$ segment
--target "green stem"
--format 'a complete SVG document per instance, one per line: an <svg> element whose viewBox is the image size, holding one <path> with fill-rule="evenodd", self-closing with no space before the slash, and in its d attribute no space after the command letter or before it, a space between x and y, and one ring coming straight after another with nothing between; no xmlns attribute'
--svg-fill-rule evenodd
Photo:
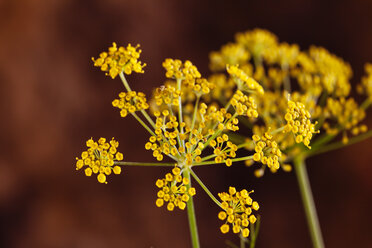
<svg viewBox="0 0 372 248"><path fill-rule="evenodd" d="M287 93L291 93L291 86L290 79L288 75L289 71L288 73L288 64L285 64L281 66L281 68L286 74L285 78L284 76L284 80L283 82L285 91L287 91Z"/></svg>
<svg viewBox="0 0 372 248"><path fill-rule="evenodd" d="M181 125L182 121L183 123L182 105L181 94L178 98L178 116L180 127L180 133L183 134L184 134L184 130L182 126ZM181 92L182 82L182 80L181 79L177 79L177 89L180 93ZM183 139L182 142L183 147L185 147L185 142Z"/></svg>
<svg viewBox="0 0 372 248"><path fill-rule="evenodd" d="M244 236L243 238L241 234L240 237L240 248L245 248L245 239Z"/></svg>
<svg viewBox="0 0 372 248"><path fill-rule="evenodd" d="M132 91L125 77L123 72L122 71L119 75L121 80L122 81L124 86L128 92Z"/></svg>
<svg viewBox="0 0 372 248"><path fill-rule="evenodd" d="M154 122L151 118L147 113L146 111L142 109L141 112L142 114L154 129L156 129L155 123Z"/></svg>
<svg viewBox="0 0 372 248"><path fill-rule="evenodd" d="M270 132L270 134L272 134L273 135L283 131L285 128L285 126L283 126L279 128Z"/></svg>
<svg viewBox="0 0 372 248"><path fill-rule="evenodd" d="M314 248L324 248L324 244L318 219L315 205L307 173L306 168L304 157L300 156L294 159L294 166L297 178L304 208L311 237Z"/></svg>
<svg viewBox="0 0 372 248"><path fill-rule="evenodd" d="M204 161L206 162L195 163L191 165L194 166L199 166L203 165L218 164L225 163L225 161L219 162L218 163L214 161ZM247 156L234 159L230 160L233 162L245 161L246 160L253 159L253 155L249 156Z"/></svg>
<svg viewBox="0 0 372 248"><path fill-rule="evenodd" d="M349 139L348 143L344 144L343 142L336 142L320 148L314 150L310 150L305 156L306 156L306 158L310 157L334 150L348 146L362 141L371 137L372 137L372 130L369 131L365 133Z"/></svg>
<svg viewBox="0 0 372 248"><path fill-rule="evenodd" d="M251 225L251 233L250 248L255 248L255 246L259 230L260 226L260 216L257 216L257 220L255 224L253 225Z"/></svg>
<svg viewBox="0 0 372 248"><path fill-rule="evenodd" d="M242 143L238 145L237 146L238 149L245 147L251 144L254 141L247 141L249 142ZM212 154L207 156L203 158L202 157L202 161L204 161L208 160L217 156L216 154ZM230 149L225 150L225 152L229 152L233 149L230 148Z"/></svg>
<svg viewBox="0 0 372 248"><path fill-rule="evenodd" d="M195 103L193 116L192 120L192 124L190 130L193 130L194 128L195 123L198 109L200 97L198 96Z"/></svg>
<svg viewBox="0 0 372 248"><path fill-rule="evenodd" d="M191 196L189 200L187 202L187 210L189 225L191 237L192 247L195 248L200 248L198 233L196 219L194 205L193 200L193 196ZM189 184L187 185L188 189L191 187L191 183L190 170L187 169L183 171L183 175L184 177L189 179Z"/></svg>
<svg viewBox="0 0 372 248"><path fill-rule="evenodd" d="M228 247L233 248L240 248L238 246L233 243L233 242L229 240L225 240L225 243Z"/></svg>
<svg viewBox="0 0 372 248"><path fill-rule="evenodd" d="M371 98L367 98L360 106L361 109L366 110L371 104L372 103Z"/></svg>
<svg viewBox="0 0 372 248"><path fill-rule="evenodd" d="M316 149L324 144L328 143L329 142L337 136L337 134L328 134L326 133L324 134L318 138L313 142L311 143L311 147L315 149Z"/></svg>
<svg viewBox="0 0 372 248"><path fill-rule="evenodd" d="M142 126L148 131L151 135L156 136L154 132L138 117L138 115L133 112L134 113L131 113Z"/></svg>
<svg viewBox="0 0 372 248"><path fill-rule="evenodd" d="M190 169L190 172L192 176L199 184L212 200L220 207L221 207L221 204L214 196L204 184L201 180L195 173L194 171Z"/></svg>
<svg viewBox="0 0 372 248"><path fill-rule="evenodd" d="M133 166L167 166L167 167L171 166L175 166L177 164L175 163L154 163L138 162L123 162L115 161L114 164L116 165Z"/></svg>
<svg viewBox="0 0 372 248"><path fill-rule="evenodd" d="M123 72L122 71L119 75L122 82L124 86L128 92L132 91L130 87L128 82L127 81ZM142 114L151 125L155 130L155 124L151 118L147 113L146 111L142 109L140 112L142 113Z"/></svg>

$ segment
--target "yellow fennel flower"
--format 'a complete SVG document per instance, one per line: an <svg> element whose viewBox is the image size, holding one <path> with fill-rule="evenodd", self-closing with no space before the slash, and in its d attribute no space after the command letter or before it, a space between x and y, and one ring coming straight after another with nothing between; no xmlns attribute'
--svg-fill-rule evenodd
<svg viewBox="0 0 372 248"><path fill-rule="evenodd" d="M185 63L178 59L174 60L169 58L164 61L162 65L166 70L166 74L165 74L167 78L174 79L186 86L187 89L191 90L198 96L205 94L209 94L210 90L214 88L214 84L210 82L206 79L201 77L201 75L196 66L186 59Z"/></svg>
<svg viewBox="0 0 372 248"><path fill-rule="evenodd" d="M351 88L349 80L352 75L352 71L350 65L348 64L340 58L321 47L312 46L306 54L302 54L299 58L299 64L302 69L299 73L296 72L298 80L302 88L307 91L311 91L320 93L323 89L330 95L338 97L344 97L349 95ZM317 89L314 91L314 87Z"/></svg>
<svg viewBox="0 0 372 248"><path fill-rule="evenodd" d="M348 142L347 133L345 132L350 131L354 135L358 135L359 133L367 131L367 126L359 124L365 118L366 114L364 110L360 108L353 98L346 99L342 97L339 99L327 98L327 104L325 108L325 115L327 119L323 126L325 130L329 133L334 133L343 132L343 142L346 143ZM329 123L336 123L336 125L332 125ZM332 122L328 122L329 119Z"/></svg>
<svg viewBox="0 0 372 248"><path fill-rule="evenodd" d="M133 113L137 111L144 110L149 108L145 94L141 92L130 91L128 92L122 92L118 95L120 99L115 99L112 103L113 107L117 107L117 108L121 109L120 114L122 117L126 117L129 113Z"/></svg>
<svg viewBox="0 0 372 248"><path fill-rule="evenodd" d="M231 166L232 164L231 158L235 158L236 156L236 151L238 150L237 146L230 141L229 140L228 142L229 138L227 134L222 134L224 135L219 136L214 140L210 140L210 146L214 149L215 161L217 163L225 162L226 166Z"/></svg>
<svg viewBox="0 0 372 248"><path fill-rule="evenodd" d="M232 64L232 65L245 63L246 61L250 59L250 55L248 51L245 49L243 45L235 43L229 43L221 47L220 51L211 52L209 58L210 56L210 67L212 71L217 71L224 70L227 63L228 64Z"/></svg>
<svg viewBox="0 0 372 248"><path fill-rule="evenodd" d="M362 82L359 86L358 84L358 93L363 93L367 95L369 98L371 102L372 100L372 65L371 63L367 63L365 66L365 70L366 74L362 79Z"/></svg>
<svg viewBox="0 0 372 248"><path fill-rule="evenodd" d="M230 99L234 92L235 86L234 80L230 78L227 78L225 74L221 73L217 73L219 74L214 74L209 77L208 80L215 85L215 87L211 93L213 99L218 99L224 101L228 101L226 100Z"/></svg>
<svg viewBox="0 0 372 248"><path fill-rule="evenodd" d="M251 77L250 77L242 70L238 68L238 66L231 65L227 65L226 67L227 71L231 77L233 77L236 83L239 90L243 91L254 92L259 94L262 95L264 94L264 90L262 86L255 80Z"/></svg>
<svg viewBox="0 0 372 248"><path fill-rule="evenodd" d="M254 191L249 192L244 189L239 192L238 193L234 187L230 187L228 193L224 192L218 194L222 202L220 207L224 210L219 212L218 217L221 220L225 220L225 222L220 228L221 232L225 234L229 232L231 225L233 233L240 233L244 237L249 237L249 232L248 225L256 223L256 217L252 214L253 210L256 211L259 209L259 204L255 201L248 195Z"/></svg>
<svg viewBox="0 0 372 248"><path fill-rule="evenodd" d="M114 162L123 160L123 154L117 151L119 143L113 139L107 143L105 138L100 138L97 143L91 138L86 142L86 146L89 147L87 151L82 152L81 158L76 158L76 170L79 170L86 166L85 171L86 176L90 176L93 174L97 174L97 180L101 183L107 183L105 177L113 173L116 174L121 174L121 169L119 166L115 166Z"/></svg>
<svg viewBox="0 0 372 248"><path fill-rule="evenodd" d="M254 101L253 97L249 97L239 90L237 90L230 101L231 104L234 108L237 114L240 115L246 116L250 118L256 118L258 117L257 106Z"/></svg>
<svg viewBox="0 0 372 248"><path fill-rule="evenodd" d="M143 68L147 65L142 63L142 62L138 60L140 56L141 51L138 45L134 47L129 44L125 47L117 47L115 41L112 46L108 50L107 52L102 52L97 59L93 58L94 66L98 67L113 79L118 75L123 72L128 75L133 72L140 73L144 73Z"/></svg>
<svg viewBox="0 0 372 248"><path fill-rule="evenodd" d="M156 182L156 186L160 189L157 194L156 206L161 207L165 204L167 204L167 210L172 211L177 207L182 210L184 210L189 199L196 194L195 188L191 187L188 187L189 183L190 183L188 179L182 176L180 168L176 167L172 169L172 173L167 173L163 179L158 179Z"/></svg>
<svg viewBox="0 0 372 248"><path fill-rule="evenodd" d="M282 154L280 150L276 141L272 140L274 138L273 137L269 132L265 132L261 137L257 135L253 135L252 140L254 141L255 147L255 152L253 156L253 160L257 162L259 161L263 164L268 166L268 167L272 172L276 172L279 168L280 167L279 160L281 158Z"/></svg>
<svg viewBox="0 0 372 248"><path fill-rule="evenodd" d="M311 147L309 146L311 138L314 133L319 133L319 131L315 131L315 127L316 123L315 124L311 123L311 117L310 112L306 110L304 105L300 102L294 102L289 99L287 111L285 115L285 119L287 123L284 130L286 132L291 132L296 135L295 140L297 144L303 142L305 146L306 146L310 149Z"/></svg>
<svg viewBox="0 0 372 248"><path fill-rule="evenodd" d="M164 61L162 65L166 70L166 74L165 74L167 78L176 79L180 79L188 81L192 81L198 78L201 78L201 75L197 68L190 61L186 60L183 64L181 60L176 59L174 60L169 58Z"/></svg>
<svg viewBox="0 0 372 248"><path fill-rule="evenodd" d="M269 64L279 64L282 68L283 70L288 69L288 67L295 67L297 63L297 59L300 52L298 44L294 44L282 43L275 47L270 47L272 48L265 54L265 58Z"/></svg>
<svg viewBox="0 0 372 248"><path fill-rule="evenodd" d="M157 106L161 106L164 105L164 107L168 107L169 105L178 106L179 106L179 101L178 97L181 96L181 92L171 85L167 85L156 88L153 94L153 97Z"/></svg>
<svg viewBox="0 0 372 248"><path fill-rule="evenodd" d="M235 38L237 42L247 48L247 50L251 53L254 58L259 59L270 51L272 47L274 47L277 45L278 41L277 37L272 33L266 30L260 29L254 29L254 30L236 34Z"/></svg>

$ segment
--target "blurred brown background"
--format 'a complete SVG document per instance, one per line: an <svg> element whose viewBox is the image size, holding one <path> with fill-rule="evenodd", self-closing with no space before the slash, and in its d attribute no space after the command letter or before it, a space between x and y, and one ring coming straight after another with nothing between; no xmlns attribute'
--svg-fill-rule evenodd
<svg viewBox="0 0 372 248"><path fill-rule="evenodd" d="M2 115L0 127L0 247L86 247L93 248L116 247L191 247L186 214L180 211L170 212L155 207L155 180L163 176L166 170L155 168L124 168L122 175L109 177L108 185L100 185L95 179L84 176L82 171L75 172L75 158L84 149L87 138L114 137L120 141L120 148L127 161L153 161L152 155L143 148L147 135L132 118L122 119L117 111L111 107L111 102L122 88L120 80L112 80L92 66L91 57L96 56L114 41L124 45L140 43L143 49L142 60L148 64L143 75L129 76L132 88L148 93L165 80L161 62L167 57L193 60L203 74L208 75L208 53L233 39L234 33L257 27L269 29L283 41L298 43L303 50L312 44L324 46L351 63L355 73L353 84L357 83L363 72L363 64L372 60L372 1L362 0L315 1L295 0L271 1L176 1L168 0L146 1L107 0L103 1L61 0L0 0L0 108ZM347 148L311 159L308 167L325 241L326 247L367 247L371 242L371 151L372 139ZM229 169L223 166L196 169L199 175L215 193L225 191L229 184L256 190L254 196L261 204L262 226L257 247L311 247L310 240L294 173L269 174L258 180L251 176L253 171L239 164ZM234 235L222 235L219 230L218 210L200 188L197 188L196 207L202 247L226 247L225 239L239 242ZM372 111L366 123L372 128Z"/></svg>

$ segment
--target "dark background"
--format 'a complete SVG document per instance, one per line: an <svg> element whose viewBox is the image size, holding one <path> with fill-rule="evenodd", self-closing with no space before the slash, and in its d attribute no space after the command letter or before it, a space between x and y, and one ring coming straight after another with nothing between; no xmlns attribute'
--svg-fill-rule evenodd
<svg viewBox="0 0 372 248"><path fill-rule="evenodd" d="M87 247L91 248L120 247L191 247L185 210L171 212L155 206L156 192L154 182L165 174L166 170L157 168L124 168L121 176L110 176L108 185L101 185L93 178L85 177L83 171L75 172L75 159L85 147L85 141L91 137L114 137L120 141L119 150L123 152L125 161L153 161L152 155L143 148L148 136L132 118L121 119L117 110L111 107L111 102L123 88L119 79L111 80L92 64L91 57L106 49L114 41L123 45L140 43L143 49L142 60L148 64L143 75L133 75L128 77L133 89L149 93L165 79L161 63L166 57L192 60L204 75L208 75L208 53L233 39L234 33L258 27L271 30L283 41L298 43L303 50L314 44L323 46L352 64L355 76L352 83L356 85L362 75L364 62L372 61L372 2L360 0L316 1L295 0L273 1L177 1L168 0L146 1L107 0L103 1L53 0L0 0L0 7L0 141L0 247ZM308 166L326 247L368 247L371 243L371 151L372 139L344 149L319 156L308 161ZM294 173L267 174L263 179L255 179L252 175L253 169L237 165L228 169L224 165L195 169L198 174L214 193L225 191L229 185L255 190L253 197L261 204L262 226L257 247L312 247ZM202 247L225 247L225 238L238 243L237 237L231 234L223 236L219 230L220 222L217 218L218 210L198 186L195 202ZM366 122L372 128L371 110Z"/></svg>

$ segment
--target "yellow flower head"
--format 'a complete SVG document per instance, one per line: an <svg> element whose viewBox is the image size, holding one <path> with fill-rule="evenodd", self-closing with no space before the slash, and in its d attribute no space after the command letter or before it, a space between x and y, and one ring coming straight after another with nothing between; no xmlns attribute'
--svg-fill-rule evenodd
<svg viewBox="0 0 372 248"><path fill-rule="evenodd" d="M255 30L245 32L243 33L237 33L235 38L237 42L238 43L246 47L248 51L252 54L252 56L256 58L260 58L271 50L270 48L271 48L277 45L277 37L272 33L266 30L260 29L253 29Z"/></svg>
<svg viewBox="0 0 372 248"><path fill-rule="evenodd" d="M328 98L327 104L325 110L325 114L328 120L329 120L338 126L331 126L329 122L325 122L323 126L328 133L338 133L339 131L343 131L343 142L346 143L348 142L347 131L351 131L353 135L358 135L359 133L367 131L367 126L359 124L365 118L366 114L364 110L360 108L353 98L346 99L342 97L343 98L338 99Z"/></svg>
<svg viewBox="0 0 372 248"><path fill-rule="evenodd" d="M315 124L311 123L311 117L310 112L306 110L304 105L300 102L294 102L289 99L287 111L285 115L285 119L287 123L285 127L284 132L291 132L296 135L295 140L297 144L303 142L305 146L306 146L310 149L311 147L309 146L311 138L314 133L319 133L319 131L315 131L315 127L316 123Z"/></svg>
<svg viewBox="0 0 372 248"><path fill-rule="evenodd" d="M221 232L225 234L229 232L231 226L234 233L238 234L239 232L244 237L249 237L249 231L248 227L249 223L254 224L256 221L256 217L252 213L253 210L256 211L259 209L259 204L255 201L248 195L254 191L249 192L244 189L239 192L238 193L234 187L230 187L228 193L224 192L218 194L222 202L220 207L224 210L218 213L218 218L221 220L225 220L225 222L220 228Z"/></svg>
<svg viewBox="0 0 372 248"><path fill-rule="evenodd" d="M176 79L174 80L181 81L185 85L187 90L192 90L196 95L200 96L204 94L209 94L210 90L214 88L214 84L210 83L207 79L201 77L201 75L196 66L195 66L188 60L183 63L182 61L177 59L175 60L167 58L163 63L163 66L166 70L166 77L172 79Z"/></svg>
<svg viewBox="0 0 372 248"><path fill-rule="evenodd" d="M167 85L156 88L154 92L153 97L157 106L163 106L161 105L168 106L170 105L179 106L179 101L178 97L181 96L181 92L171 85L167 84Z"/></svg>
<svg viewBox="0 0 372 248"><path fill-rule="evenodd" d="M229 75L234 78L235 81L239 90L244 91L255 93L262 95L264 94L264 90L262 86L255 80L251 77L250 77L242 70L238 68L238 66L231 65L227 65L226 67Z"/></svg>
<svg viewBox="0 0 372 248"><path fill-rule="evenodd" d="M240 115L246 116L250 118L256 118L258 117L257 106L254 101L253 97L249 97L239 90L237 90L230 101L231 104L234 108L237 114Z"/></svg>
<svg viewBox="0 0 372 248"><path fill-rule="evenodd" d="M365 66L365 70L366 74L362 79L362 81L361 85L358 85L358 92L361 93L366 94L369 98L371 102L372 100L372 65L371 63L367 63Z"/></svg>
<svg viewBox="0 0 372 248"><path fill-rule="evenodd" d="M90 176L93 174L98 174L97 178L100 183L106 183L106 176L110 175L113 171L114 174L120 174L122 169L118 166L114 166L114 162L123 160L123 154L117 151L119 143L113 139L107 143L105 138L100 138L96 143L91 137L86 143L88 150L81 153L81 158L76 158L76 170L79 170L86 166L85 171L86 176Z"/></svg>
<svg viewBox="0 0 372 248"><path fill-rule="evenodd" d="M349 95L351 87L349 80L352 75L352 71L350 65L345 62L340 58L331 53L324 48L312 46L309 50L307 54L310 59L304 60L305 59L299 60L299 61L304 70L299 74L301 78L299 81L302 87L306 90L310 90L314 87L320 86L322 90L325 90L330 95L338 97L344 97ZM305 65L301 63L305 61Z"/></svg>
<svg viewBox="0 0 372 248"><path fill-rule="evenodd" d="M227 165L232 165L229 159L224 160L228 156L233 157L237 148L232 142L228 141L228 135L219 136L216 132L221 132L227 130L234 131L238 131L238 119L230 113L224 108L220 109L214 105L209 106L204 103L200 103L197 109L193 111L194 119L187 121L180 121L171 108L160 111L153 111L156 118L154 134L150 137L148 142L145 145L146 150L152 150L155 158L159 161L163 160L164 155L168 156L181 162L182 165L190 165L201 162L201 153L210 143L217 142L213 139L222 140L220 146L222 159L221 162L226 162ZM229 152L227 155L223 153Z"/></svg>
<svg viewBox="0 0 372 248"><path fill-rule="evenodd" d="M143 68L147 65L142 63L142 62L138 60L140 56L141 51L138 45L134 47L128 44L126 48L122 47L118 48L115 41L112 46L108 50L107 52L102 52L97 59L93 58L94 66L102 68L100 70L107 72L106 75L109 75L113 79L119 74L123 72L129 76L132 72L140 73L144 73Z"/></svg>
<svg viewBox="0 0 372 248"><path fill-rule="evenodd" d="M167 204L167 210L172 211L177 207L182 210L184 210L189 199L196 194L195 188L188 186L190 181L186 178L182 177L180 168L176 167L172 170L172 173L167 173L163 179L158 179L156 182L156 186L160 189L157 194L156 206L161 207L165 204Z"/></svg>
<svg viewBox="0 0 372 248"><path fill-rule="evenodd" d="M220 71L225 69L226 64L242 64L249 60L250 59L250 55L248 51L246 50L242 44L233 43L229 43L223 46L222 46L220 51L211 52L209 58L210 56L210 67L212 71Z"/></svg>
<svg viewBox="0 0 372 248"><path fill-rule="evenodd" d="M275 172L279 169L280 165L279 160L281 158L282 154L276 142L272 140L274 136L269 133L271 132L266 132L261 137L257 135L253 135L252 140L254 141L255 147L254 149L255 151L253 158L254 161L258 162L260 161L263 165L267 165L269 169L273 172Z"/></svg>
<svg viewBox="0 0 372 248"><path fill-rule="evenodd" d="M280 65L283 69L296 66L298 60L297 59L300 52L299 47L297 44L289 44L284 42L275 47L271 47L270 51L269 51L265 54L265 58L269 64L276 64Z"/></svg>
<svg viewBox="0 0 372 248"><path fill-rule="evenodd" d="M209 145L214 149L215 161L217 163L225 162L226 166L231 166L232 164L231 158L235 158L236 156L236 152L238 149L238 147L230 141L229 140L228 142L229 138L227 134L223 134L210 141Z"/></svg>
<svg viewBox="0 0 372 248"><path fill-rule="evenodd" d="M215 87L211 93L213 99L219 99L223 101L226 101L231 98L234 92L235 86L234 80L230 78L227 78L225 74L221 73L217 73L219 74L214 74L209 77L208 80L215 85Z"/></svg>
<svg viewBox="0 0 372 248"><path fill-rule="evenodd" d="M119 99L115 99L112 103L113 107L117 107L117 108L121 109L120 114L122 117L126 117L129 113L133 113L137 111L144 110L149 108L145 94L141 92L130 91L128 92L121 92L119 95Z"/></svg>
<svg viewBox="0 0 372 248"><path fill-rule="evenodd" d="M201 78L201 75L197 68L190 61L186 60L183 64L182 61L177 59L175 60L169 58L164 61L162 65L166 70L166 74L165 74L167 78L176 79L180 79L188 81L192 81L198 78Z"/></svg>

